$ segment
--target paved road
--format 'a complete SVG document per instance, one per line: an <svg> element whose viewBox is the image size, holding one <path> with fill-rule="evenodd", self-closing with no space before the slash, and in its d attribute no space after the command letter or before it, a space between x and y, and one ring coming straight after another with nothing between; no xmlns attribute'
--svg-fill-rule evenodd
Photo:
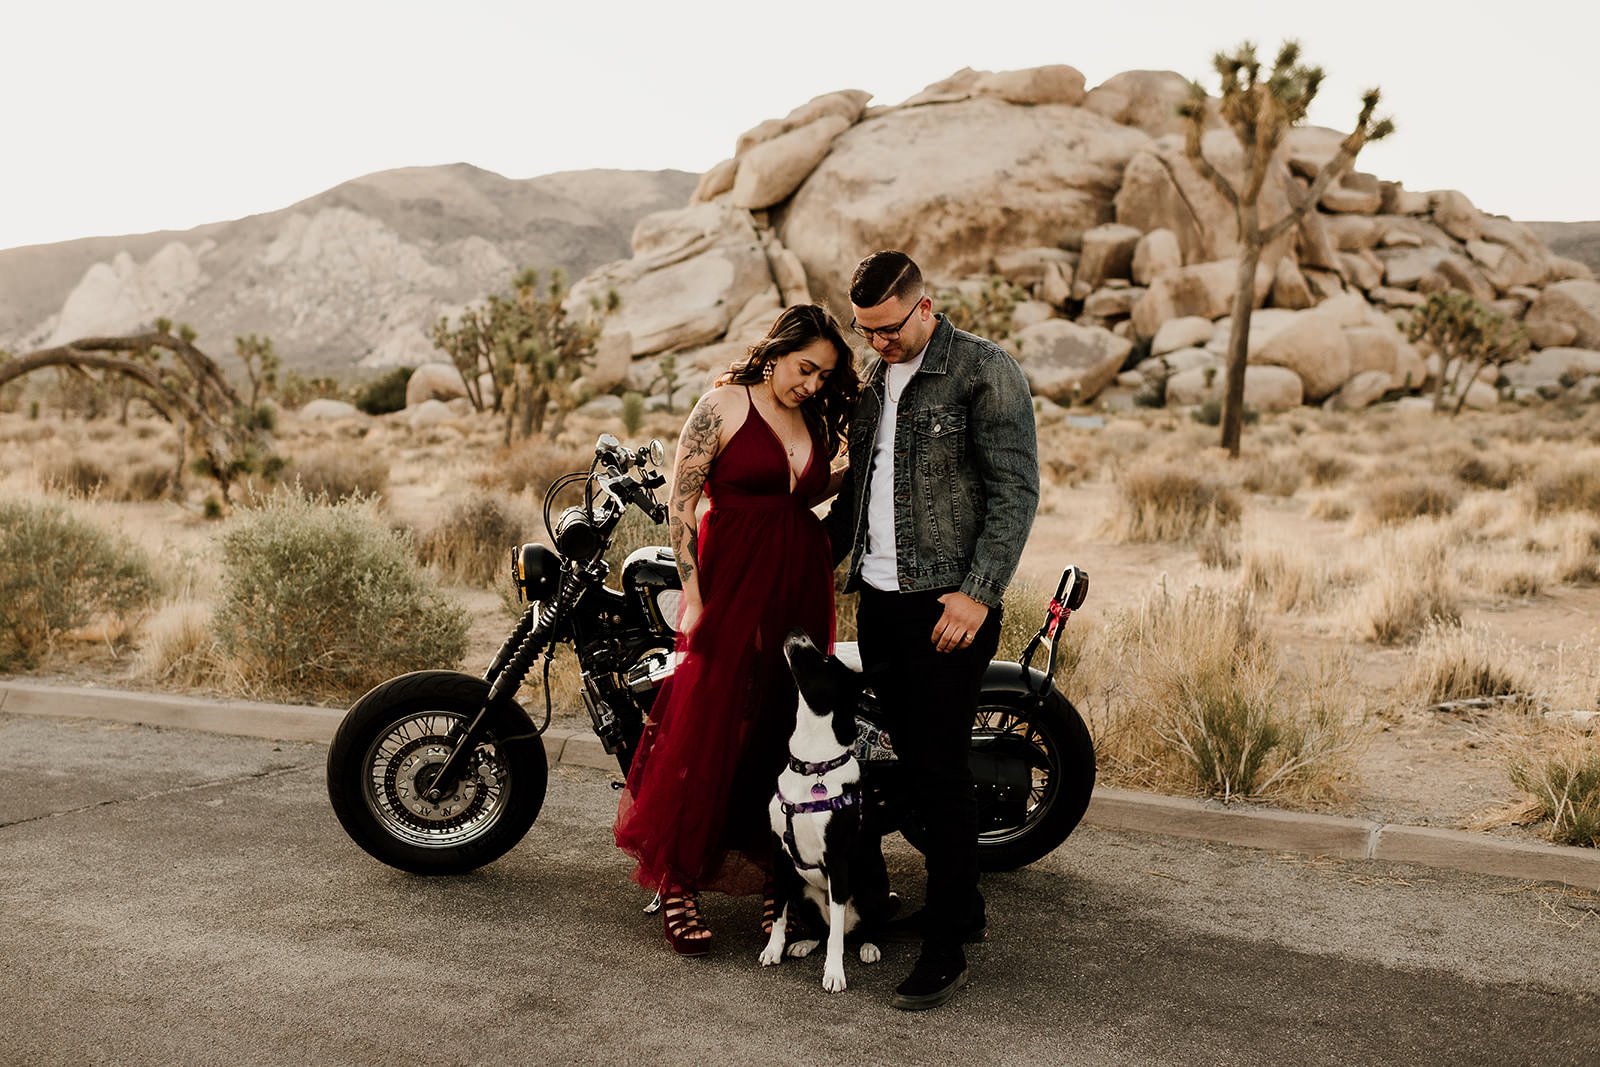
<svg viewBox="0 0 1600 1067"><path fill-rule="evenodd" d="M891 1011L887 996L910 962L899 949L874 968L850 961L850 990L833 997L820 991L820 959L759 969L755 901L712 901L723 951L702 962L672 958L609 841L610 775L580 768L556 768L546 809L527 840L503 860L471 876L428 881L371 862L342 836L322 794L323 747L103 723L0 716L0 1063L697 1063L1488 1063L1591 1064L1600 1060L1600 895L1414 867L1325 860L1083 829L1057 854L1024 871L988 878L992 937L972 951L973 983L947 1008L919 1015ZM889 859L898 881L916 895L915 855L899 845Z"/></svg>

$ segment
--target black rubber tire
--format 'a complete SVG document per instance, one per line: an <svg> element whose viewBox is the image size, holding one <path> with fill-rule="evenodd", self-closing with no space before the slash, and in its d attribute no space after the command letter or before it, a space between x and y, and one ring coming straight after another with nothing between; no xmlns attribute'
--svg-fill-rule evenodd
<svg viewBox="0 0 1600 1067"><path fill-rule="evenodd" d="M1023 867L1049 854L1064 842L1082 819L1093 791L1096 769L1093 741L1081 716L1066 698L1055 691L1036 709L1030 696L1009 692L982 692L974 722L974 736L982 730L986 714L1019 716L1026 722L1029 737L1041 766L1049 766L1049 779L1024 824L1011 830L980 833L978 849L979 865L982 871L1006 871Z"/></svg>
<svg viewBox="0 0 1600 1067"><path fill-rule="evenodd" d="M1002 723L1014 724L1027 737L1036 757L1036 767L1049 769L1049 777L1023 824L1004 830L979 833L978 860L980 870L991 872L1014 870L1039 860L1060 846L1077 826L1086 811L1094 785L1096 770L1093 743L1085 723L1070 702L1054 691L1041 707L1034 707L1032 696L1008 690L982 691L974 718L973 737L995 730ZM915 846L922 848L922 830L913 816L905 819L900 831Z"/></svg>
<svg viewBox="0 0 1600 1067"><path fill-rule="evenodd" d="M498 859L521 840L539 814L548 785L548 766L543 744L526 715L513 703L492 710L486 742L506 780L498 795L486 788L483 795L497 798L480 806L487 812L480 827L469 827L459 837L433 844L405 839L404 813L382 813L382 800L368 789L378 757L377 746L398 727L420 716L431 715L470 721L486 700L490 686L483 679L454 671L420 671L385 681L357 700L341 722L328 751L327 792L338 819L353 841L373 857L400 870L427 875L460 874ZM413 816L413 822L426 826L423 819Z"/></svg>

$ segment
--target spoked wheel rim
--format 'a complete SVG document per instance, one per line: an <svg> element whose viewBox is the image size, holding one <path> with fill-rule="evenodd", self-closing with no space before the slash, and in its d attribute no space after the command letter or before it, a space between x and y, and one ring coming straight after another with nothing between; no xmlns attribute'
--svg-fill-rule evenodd
<svg viewBox="0 0 1600 1067"><path fill-rule="evenodd" d="M1060 794L1060 774L1061 756L1047 735L1025 714L1014 708L991 705L979 707L975 716L972 737L975 743L1004 738L1019 738L1027 743L1029 754L1030 787L1024 818L1013 826L979 833L979 841L984 844L1000 845L1022 838L1050 812Z"/></svg>
<svg viewBox="0 0 1600 1067"><path fill-rule="evenodd" d="M506 810L512 784L509 768L491 741L479 744L456 788L434 801L424 794L453 747L453 735L465 726L460 714L434 711L418 713L396 721L376 737L366 753L363 794L368 808L383 829L397 840L422 848L455 848L489 834Z"/></svg>

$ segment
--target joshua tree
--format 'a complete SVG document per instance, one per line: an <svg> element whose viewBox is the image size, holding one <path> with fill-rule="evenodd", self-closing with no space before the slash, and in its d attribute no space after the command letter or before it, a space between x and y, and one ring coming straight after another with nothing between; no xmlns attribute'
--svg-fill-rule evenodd
<svg viewBox="0 0 1600 1067"><path fill-rule="evenodd" d="M180 485L190 439L198 446L205 471L215 478L226 501L232 479L253 464L259 442L256 420L215 362L195 345L196 332L185 323L174 334L170 320L158 319L152 331L126 336L85 338L0 361L0 386L29 373L51 366L101 383L117 378L133 383L142 398L162 417L180 429L176 486Z"/></svg>
<svg viewBox="0 0 1600 1067"><path fill-rule="evenodd" d="M1221 79L1220 114L1240 142L1245 164L1242 187L1236 188L1204 155L1202 143L1209 96L1198 82L1191 83L1191 98L1179 109L1186 121L1186 156L1235 210L1240 250L1221 423L1221 443L1234 458L1239 455L1250 317L1254 301L1255 276L1263 248L1287 232L1346 170L1365 144L1387 137L1395 129L1391 119L1373 120L1381 94L1375 87L1362 95L1362 107L1353 130L1343 139L1336 154L1321 167L1308 189L1296 200L1291 186L1291 208L1279 219L1267 221L1260 217L1258 202L1270 166L1288 129L1302 122L1324 76L1322 68L1302 66L1297 42L1285 41L1265 81L1252 43L1245 42L1232 54L1218 53L1212 62Z"/></svg>
<svg viewBox="0 0 1600 1067"><path fill-rule="evenodd" d="M1409 323L1408 333L1413 341L1423 340L1431 344L1441 360L1440 373L1435 385L1433 408L1435 412L1444 410L1450 396L1455 399L1450 414L1458 414L1465 402L1468 388L1485 365L1498 366L1519 360L1529 349L1529 339L1525 331L1506 316L1458 289L1432 293L1423 305L1415 311Z"/></svg>
<svg viewBox="0 0 1600 1067"><path fill-rule="evenodd" d="M511 295L490 294L482 304L462 311L453 329L448 319L441 318L433 330L434 345L447 353L461 373L474 408L506 415L505 434L509 441L514 426L521 437L543 430L547 409L554 405L558 422L577 400L569 385L594 358L601 329L600 318L618 306L617 294L611 292L606 303L591 301L591 314L581 320L569 316L562 303L568 291L563 274L555 269L542 287L537 270L527 269L515 278ZM486 373L494 385L492 395L485 398L480 380Z"/></svg>

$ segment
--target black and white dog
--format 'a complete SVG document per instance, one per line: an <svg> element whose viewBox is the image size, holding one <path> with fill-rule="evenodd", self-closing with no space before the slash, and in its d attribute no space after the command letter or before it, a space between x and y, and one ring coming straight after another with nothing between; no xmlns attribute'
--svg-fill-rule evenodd
<svg viewBox="0 0 1600 1067"><path fill-rule="evenodd" d="M779 911L768 942L758 958L764 967L780 963L785 954L802 958L818 947L818 940L804 939L785 944L792 923L800 919L812 930L828 929L823 988L832 993L847 988L843 960L846 935L860 939L859 957L866 964L881 959L874 933L892 909L880 844L865 820L860 766L852 752L857 730L855 715L864 684L860 674L818 649L806 633L796 630L785 641L784 652L799 691L796 726L791 739L788 764L780 774L768 811L776 841L774 863Z"/></svg>

